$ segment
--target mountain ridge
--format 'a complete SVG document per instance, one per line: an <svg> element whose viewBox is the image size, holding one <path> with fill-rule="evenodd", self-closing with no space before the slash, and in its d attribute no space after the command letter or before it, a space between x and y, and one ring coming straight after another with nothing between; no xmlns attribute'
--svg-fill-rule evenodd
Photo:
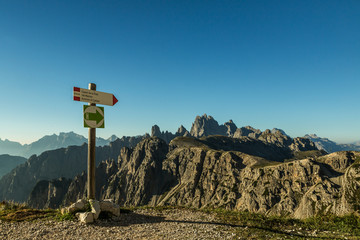
<svg viewBox="0 0 360 240"><path fill-rule="evenodd" d="M157 137L145 138L134 148L122 148L117 161L113 159L101 162L96 169L96 175L99 179L96 192L96 199L111 199L123 206L135 206L148 205L153 206L176 205L198 208L217 207L247 211L269 215L290 215L297 218L305 218L320 214L325 214L329 213L339 215L347 214L360 210L358 189L360 182L357 177L360 173L360 152L341 152L329 154L316 150L315 146L310 140L302 138L283 141L277 136L270 137L271 141L265 138L261 140L247 137L233 138L225 136L214 135L207 137L198 138L188 137L178 137L172 140L169 145L163 140ZM60 179L55 182L47 181L34 189L29 196L28 204L35 207L57 207L62 204L67 205L81 198L86 198L86 174L82 173L71 180L71 183L58 184L65 181ZM275 161L274 157L279 155L282 151L283 156ZM55 192L67 192L60 197ZM62 189L68 184L68 191ZM306 140L310 145L306 146Z"/></svg>
<svg viewBox="0 0 360 240"><path fill-rule="evenodd" d="M6 174L16 167L17 166L25 162L26 162L27 159L19 156L12 156L8 154L4 154L0 155L0 179Z"/></svg>
<svg viewBox="0 0 360 240"><path fill-rule="evenodd" d="M314 142L318 149L320 149L324 150L329 153L331 153L341 151L360 151L360 145L357 145L357 141L352 144L339 144L327 138L320 137L315 134L306 134L304 137L309 139Z"/></svg>
<svg viewBox="0 0 360 240"><path fill-rule="evenodd" d="M17 142L11 141L7 139L3 140L0 139L0 154L7 154L25 157L27 158L34 154L38 155L45 151L50 150L71 146L80 146L88 141L84 136L77 134L72 131L68 132L60 132L59 135L55 134L50 135L46 135L36 141L29 144L21 144ZM97 146L102 146L107 145L118 138L114 135L113 135L107 139L96 137L97 141L96 142Z"/></svg>
<svg viewBox="0 0 360 240"><path fill-rule="evenodd" d="M96 199L112 199L118 204L128 206L149 205L153 206L174 205L188 206L197 208L210 207L220 207L276 215L289 215L299 218L312 216L323 213L344 214L360 211L359 203L360 195L360 153L347 151L328 154L323 150L319 150L314 142L305 137L290 138L282 129L267 129L263 131L249 126L238 128L232 120L220 125L210 115L196 116L190 132L181 125L175 134L167 131L163 132L156 125L151 128L151 135L122 138L102 147L97 147L96 190ZM0 200L11 199L18 201L26 201L30 205L38 208L49 207L55 208L62 204L68 205L80 198L86 198L86 158L87 146L84 144L45 152L38 156L34 155L25 162L0 179Z"/></svg>

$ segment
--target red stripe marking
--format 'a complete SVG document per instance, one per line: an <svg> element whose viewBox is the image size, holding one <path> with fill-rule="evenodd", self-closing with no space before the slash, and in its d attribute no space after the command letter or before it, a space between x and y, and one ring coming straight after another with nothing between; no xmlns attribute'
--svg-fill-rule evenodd
<svg viewBox="0 0 360 240"><path fill-rule="evenodd" d="M76 87L74 87L74 91L79 92L80 92L80 88Z"/></svg>
<svg viewBox="0 0 360 240"><path fill-rule="evenodd" d="M76 101L80 101L80 97L74 96L74 100Z"/></svg>

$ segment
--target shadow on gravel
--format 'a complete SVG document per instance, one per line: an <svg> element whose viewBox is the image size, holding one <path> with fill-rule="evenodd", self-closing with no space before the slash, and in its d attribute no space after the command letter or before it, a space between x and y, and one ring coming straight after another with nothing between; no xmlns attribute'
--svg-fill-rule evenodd
<svg viewBox="0 0 360 240"><path fill-rule="evenodd" d="M230 224L218 222L200 222L192 221L172 220L164 220L164 222L186 223L191 224L209 224L223 226L231 227L236 228L241 228L254 229L266 231L278 234L281 234L293 237L299 237L309 239L330 239L327 237L310 236L308 235L302 234L292 233L270 228L253 226L241 225ZM344 238L331 238L331 239L335 240L342 239Z"/></svg>
<svg viewBox="0 0 360 240"><path fill-rule="evenodd" d="M141 224L158 223L162 222L166 222L165 217L161 216L155 216L139 214L131 212L129 213L121 213L120 217L115 218L110 220L102 220L94 222L93 225L100 226L108 227L119 226L119 227L123 226L127 226Z"/></svg>
<svg viewBox="0 0 360 240"><path fill-rule="evenodd" d="M104 220L98 221L92 224L101 227L125 227L133 225L144 224L151 224L165 222L173 223L196 224L205 224L223 226L235 228L243 228L266 231L291 237L297 237L309 239L328 239L327 237L311 236L304 234L293 233L265 227L252 226L231 224L218 222L197 221L175 220L167 220L165 216L155 216L139 214L132 212L127 213L122 213L120 217L110 220ZM343 239L341 238L331 238L334 239Z"/></svg>

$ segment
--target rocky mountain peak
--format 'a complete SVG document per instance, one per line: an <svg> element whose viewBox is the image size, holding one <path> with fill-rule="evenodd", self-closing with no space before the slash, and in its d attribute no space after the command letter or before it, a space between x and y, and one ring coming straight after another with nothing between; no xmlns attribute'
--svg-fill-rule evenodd
<svg viewBox="0 0 360 240"><path fill-rule="evenodd" d="M310 138L320 138L315 134L307 134L303 137Z"/></svg>
<svg viewBox="0 0 360 240"><path fill-rule="evenodd" d="M204 136L217 135L225 135L226 133L226 127L224 126L220 127L217 121L211 116L205 114L202 116L198 116L196 117L191 129L190 134L191 136L199 138Z"/></svg>
<svg viewBox="0 0 360 240"><path fill-rule="evenodd" d="M231 136L232 137L236 131L237 129L237 127L232 120L227 121L229 122L224 123L224 127L225 126L227 130L226 129L226 134L227 136Z"/></svg>
<svg viewBox="0 0 360 240"><path fill-rule="evenodd" d="M233 137L235 138L239 138L243 136L254 138L258 138L261 134L262 133L261 130L257 129L254 128L250 126L245 126L247 127L242 127L237 129L234 134Z"/></svg>
<svg viewBox="0 0 360 240"><path fill-rule="evenodd" d="M190 134L182 124L178 129L176 135L179 136L188 136Z"/></svg>
<svg viewBox="0 0 360 240"><path fill-rule="evenodd" d="M154 125L153 127L152 125L151 132L151 137L155 137L153 136L159 137L161 136L161 132L159 127L158 125Z"/></svg>
<svg viewBox="0 0 360 240"><path fill-rule="evenodd" d="M276 128L273 128L271 131L271 133L279 135L280 135L280 134L288 137L290 136L286 134L284 130Z"/></svg>

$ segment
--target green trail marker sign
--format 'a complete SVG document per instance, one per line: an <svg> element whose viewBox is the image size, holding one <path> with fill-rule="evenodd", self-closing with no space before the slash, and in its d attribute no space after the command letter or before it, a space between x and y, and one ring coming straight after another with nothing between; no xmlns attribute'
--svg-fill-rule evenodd
<svg viewBox="0 0 360 240"><path fill-rule="evenodd" d="M84 127L91 128L104 128L104 107L92 106L88 105L84 105L83 107L84 119Z"/></svg>

